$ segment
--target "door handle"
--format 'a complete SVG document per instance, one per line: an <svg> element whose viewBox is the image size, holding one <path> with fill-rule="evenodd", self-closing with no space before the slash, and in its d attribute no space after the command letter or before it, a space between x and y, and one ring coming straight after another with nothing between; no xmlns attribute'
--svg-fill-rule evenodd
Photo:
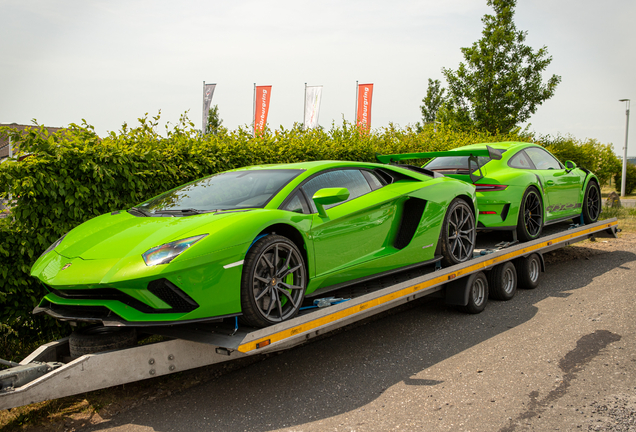
<svg viewBox="0 0 636 432"><path fill-rule="evenodd" d="M549 180L545 183L548 185L553 185L555 184L554 181L550 180Z"/></svg>

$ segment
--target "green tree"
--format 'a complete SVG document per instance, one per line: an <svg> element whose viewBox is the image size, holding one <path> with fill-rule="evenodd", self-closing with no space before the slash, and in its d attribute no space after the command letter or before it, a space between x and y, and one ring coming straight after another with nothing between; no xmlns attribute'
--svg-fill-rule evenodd
<svg viewBox="0 0 636 432"><path fill-rule="evenodd" d="M422 99L423 105L420 107L422 115L422 119L424 124L432 123L436 120L437 114L445 99L444 98L445 89L441 88L441 84L440 80L433 80L429 78L428 81L428 87L426 97Z"/></svg>
<svg viewBox="0 0 636 432"><path fill-rule="evenodd" d="M487 4L493 7L495 15L486 14L482 19L484 26L481 39L474 43L471 47L461 48L465 61L460 63L456 71L445 68L441 69L448 83L448 100L440 109L438 120L464 128L468 127L492 133L508 133L531 116L543 102L553 96L561 77L553 74L544 84L542 74L552 61L545 46L536 51L524 44L528 32L518 30L513 20L516 0L488 0Z"/></svg>
<svg viewBox="0 0 636 432"><path fill-rule="evenodd" d="M221 131L222 127L222 121L220 118L218 107L219 106L215 105L208 111L208 122L206 130L206 133L216 135Z"/></svg>

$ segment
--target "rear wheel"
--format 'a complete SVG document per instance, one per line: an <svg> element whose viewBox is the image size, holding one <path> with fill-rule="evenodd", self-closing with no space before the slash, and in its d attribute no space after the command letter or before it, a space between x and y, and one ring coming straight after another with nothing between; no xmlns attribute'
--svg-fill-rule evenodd
<svg viewBox="0 0 636 432"><path fill-rule="evenodd" d="M533 186L532 186L526 190L521 201L519 212L517 228L516 229L519 240L524 241L528 241L533 240L539 237L541 233L543 225L543 208L539 191Z"/></svg>
<svg viewBox="0 0 636 432"><path fill-rule="evenodd" d="M456 198L451 203L446 213L443 224L440 238L441 244L441 249L443 257L442 262L445 266L450 266L464 262L472 258L475 241L475 220L472 210L468 204L460 198Z"/></svg>
<svg viewBox="0 0 636 432"><path fill-rule="evenodd" d="M264 327L292 318L297 314L302 303L307 285L307 273L304 260L297 246L291 241L285 237L272 234L259 239L250 249L244 263L241 287L241 302L243 315L240 320L251 327Z"/></svg>
<svg viewBox="0 0 636 432"><path fill-rule="evenodd" d="M514 261L517 270L518 280L518 287L524 289L533 289L537 287L539 283L539 279L541 271L541 260L538 254L534 253L526 257L522 257Z"/></svg>
<svg viewBox="0 0 636 432"><path fill-rule="evenodd" d="M488 274L489 292L490 298L507 301L513 298L516 292L517 286L517 273L514 265L510 262L507 262L494 267Z"/></svg>
<svg viewBox="0 0 636 432"><path fill-rule="evenodd" d="M601 208L601 196L599 187L597 183L593 180L588 183L585 194L583 204L582 213L585 224L589 224L597 221L599 217Z"/></svg>

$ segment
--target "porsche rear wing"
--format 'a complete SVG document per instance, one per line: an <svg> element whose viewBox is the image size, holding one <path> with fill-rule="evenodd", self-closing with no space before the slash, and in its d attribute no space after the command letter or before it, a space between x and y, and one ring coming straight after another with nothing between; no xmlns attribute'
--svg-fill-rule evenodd
<svg viewBox="0 0 636 432"><path fill-rule="evenodd" d="M469 175L473 183L484 177L483 176L477 157L487 157L493 160L500 160L503 154L498 150L494 149L487 145L485 149L456 150L432 152L410 153L404 154L382 155L376 154L376 159L381 163L390 164L405 160L424 159L440 157L465 156L469 156L468 163ZM475 164L476 168L472 170L472 164ZM479 176L473 173L479 170Z"/></svg>
<svg viewBox="0 0 636 432"><path fill-rule="evenodd" d="M328 307L305 310L295 318L270 327L258 329L218 325L188 325L157 328L153 331L166 337L164 341L130 348L84 355L78 358L70 358L68 338L51 342L40 347L16 366L0 371L0 410L11 408L133 382L254 355L279 351L302 344L313 338L422 297L436 293L446 299L447 304L455 304L470 287L462 288L461 281L470 279L470 275L492 268L507 261L518 262L520 258L543 253L594 237L616 237L617 219L614 218L583 226L554 225L546 228L544 236L533 241L519 244L498 245L486 243L487 239L477 239L481 249L470 261L440 270L429 265L415 271L392 275L373 282L367 282L335 292L340 296L350 296L349 300Z"/></svg>

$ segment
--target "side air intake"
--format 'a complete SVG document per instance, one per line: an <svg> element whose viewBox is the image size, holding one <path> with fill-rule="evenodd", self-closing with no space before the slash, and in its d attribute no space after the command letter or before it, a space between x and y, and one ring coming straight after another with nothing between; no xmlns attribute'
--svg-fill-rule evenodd
<svg viewBox="0 0 636 432"><path fill-rule="evenodd" d="M426 201L421 199L410 197L404 204L402 216L394 244L394 247L398 249L402 249L408 245L412 239L420 223L426 203Z"/></svg>

